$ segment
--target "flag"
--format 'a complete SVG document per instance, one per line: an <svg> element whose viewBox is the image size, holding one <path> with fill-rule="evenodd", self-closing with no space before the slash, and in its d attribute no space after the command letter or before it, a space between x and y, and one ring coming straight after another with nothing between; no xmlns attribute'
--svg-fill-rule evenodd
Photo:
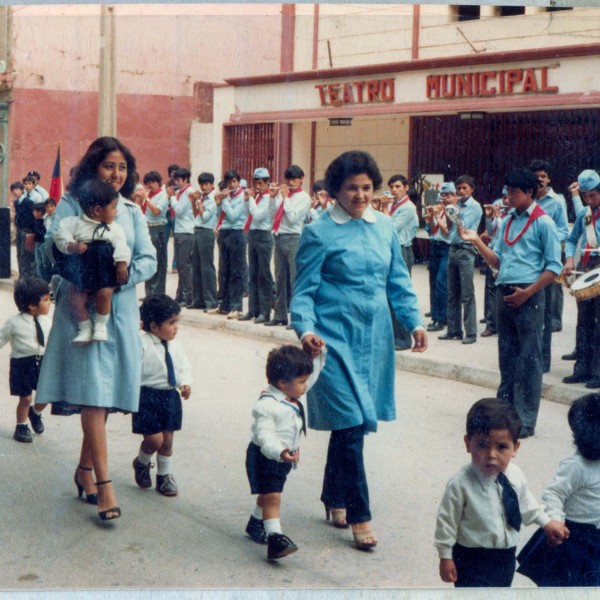
<svg viewBox="0 0 600 600"><path fill-rule="evenodd" d="M49 197L53 199L58 203L62 195L63 191L61 175L60 145L60 143L57 151L57 155L52 174L51 183L50 181Z"/></svg>

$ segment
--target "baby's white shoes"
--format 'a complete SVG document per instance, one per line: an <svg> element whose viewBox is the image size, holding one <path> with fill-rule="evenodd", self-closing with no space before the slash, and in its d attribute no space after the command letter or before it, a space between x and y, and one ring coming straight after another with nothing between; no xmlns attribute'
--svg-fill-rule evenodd
<svg viewBox="0 0 600 600"><path fill-rule="evenodd" d="M92 342L93 336L93 328L91 320L87 320L79 323L78 326L78 335L71 341L75 345L86 345Z"/></svg>
<svg viewBox="0 0 600 600"><path fill-rule="evenodd" d="M106 323L102 323L96 322L94 325L93 335L91 339L98 342L105 341L108 339L107 328Z"/></svg>

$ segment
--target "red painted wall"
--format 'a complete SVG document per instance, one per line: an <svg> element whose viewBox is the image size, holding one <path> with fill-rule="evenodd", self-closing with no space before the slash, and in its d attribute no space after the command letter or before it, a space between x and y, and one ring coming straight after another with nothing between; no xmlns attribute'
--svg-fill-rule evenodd
<svg viewBox="0 0 600 600"><path fill-rule="evenodd" d="M14 89L9 115L9 183L21 179L30 170L37 170L42 175L41 184L48 190L59 141L61 145L63 184L67 182L70 168L76 164L92 141L97 137L98 100L97 93ZM117 135L134 154L141 175L151 170L158 170L165 178L167 166L172 163L189 166L189 137L190 125L195 116L195 101L193 97L180 97L149 95L119 95L117 99Z"/></svg>

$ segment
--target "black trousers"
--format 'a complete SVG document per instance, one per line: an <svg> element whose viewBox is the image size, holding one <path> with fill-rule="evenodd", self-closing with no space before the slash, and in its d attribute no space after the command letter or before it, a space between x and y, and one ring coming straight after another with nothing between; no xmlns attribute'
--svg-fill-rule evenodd
<svg viewBox="0 0 600 600"><path fill-rule="evenodd" d="M516 564L516 548L500 549L468 548L455 543L452 553L457 572L457 581L454 587L510 587L514 576Z"/></svg>
<svg viewBox="0 0 600 600"><path fill-rule="evenodd" d="M255 230L249 230L248 235L249 288L249 312L255 317L262 314L266 317L270 315L273 298L274 284L271 269L271 260L273 249L273 237L271 231Z"/></svg>
<svg viewBox="0 0 600 600"><path fill-rule="evenodd" d="M347 514L347 521L351 524L371 521L371 514L369 506L369 495L363 456L365 430L363 425L331 432L324 477L321 501L327 506L334 508L346 508Z"/></svg>
<svg viewBox="0 0 600 600"><path fill-rule="evenodd" d="M217 241L220 255L221 283L221 309L229 311L242 311L243 286L243 281L245 270L244 266L246 261L244 233L241 229L220 229Z"/></svg>

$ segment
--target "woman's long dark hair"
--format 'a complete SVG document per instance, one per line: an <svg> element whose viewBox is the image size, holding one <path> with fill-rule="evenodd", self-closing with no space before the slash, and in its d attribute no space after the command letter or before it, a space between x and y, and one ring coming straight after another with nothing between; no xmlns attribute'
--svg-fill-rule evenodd
<svg viewBox="0 0 600 600"><path fill-rule="evenodd" d="M76 167L69 185L70 192L77 196L77 191L85 182L98 176L98 167L110 152L119 151L123 154L126 161L128 170L127 177L120 191L121 195L126 198L130 196L135 188L136 161L130 150L120 142L117 138L105 136L96 139L90 146Z"/></svg>

